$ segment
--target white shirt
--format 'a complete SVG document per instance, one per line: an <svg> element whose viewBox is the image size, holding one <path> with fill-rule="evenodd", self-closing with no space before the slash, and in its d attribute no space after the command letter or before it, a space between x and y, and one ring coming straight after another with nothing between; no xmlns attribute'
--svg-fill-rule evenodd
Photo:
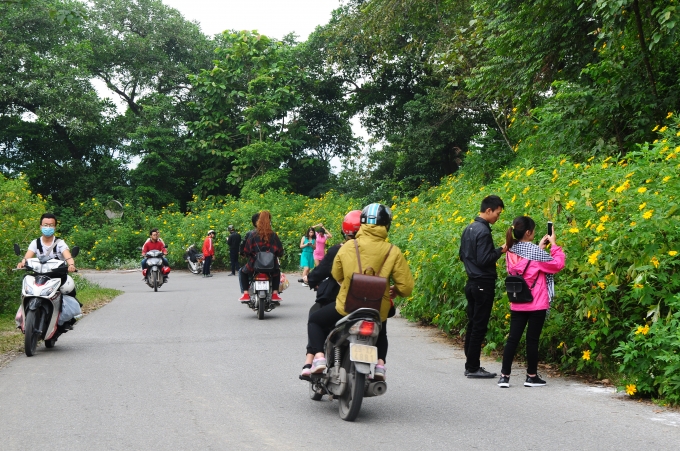
<svg viewBox="0 0 680 451"><path fill-rule="evenodd" d="M36 243L36 240L32 240L30 246L29 244L28 250L33 252L37 257L39 257L46 254L52 257L54 256L53 247L55 247L55 241L56 243L56 257L61 260L65 260L63 255L63 251L70 249L66 243L61 239L54 238L54 239L51 245L46 245L44 241L42 235L40 238L43 250L42 254L39 250Z"/></svg>

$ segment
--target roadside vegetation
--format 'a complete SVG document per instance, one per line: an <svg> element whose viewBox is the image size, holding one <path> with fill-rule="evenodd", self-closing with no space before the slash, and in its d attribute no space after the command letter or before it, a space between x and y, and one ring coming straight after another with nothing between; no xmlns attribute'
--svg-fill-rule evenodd
<svg viewBox="0 0 680 451"><path fill-rule="evenodd" d="M173 266L182 267L185 247L201 244L208 229L218 230L216 265L226 264L226 227L231 223L244 233L254 212L267 208L287 250L283 268L297 268L300 238L308 226L323 221L338 242L340 221L346 212L378 200L393 207L395 218L389 238L405 251L418 281L413 297L402 301L402 314L458 335L465 324L463 287L465 276L457 255L460 230L475 216L482 197L495 192L505 200L506 210L493 233L499 243L514 215L529 214L540 224L552 219L567 254L567 268L557 277L557 295L542 337L541 356L566 371L618 377L620 390L680 405L680 310L678 180L680 58L676 0L531 1L479 0L417 2L404 0L350 0L342 2L329 21L301 42L291 35L279 40L251 32L228 31L211 37L159 0L20 0L0 4L0 312L13 313L21 275L13 271L12 242L25 246L38 235L38 216L48 208L60 217L59 235L83 249L77 266L98 269L135 266L150 227L160 227ZM507 330L508 304L500 289L485 347L488 352L501 350ZM102 83L126 106L121 111L97 93L92 80ZM352 134L351 119L358 118L371 137L365 143ZM330 170L333 157L344 163L338 172ZM109 220L106 210L123 216Z"/></svg>

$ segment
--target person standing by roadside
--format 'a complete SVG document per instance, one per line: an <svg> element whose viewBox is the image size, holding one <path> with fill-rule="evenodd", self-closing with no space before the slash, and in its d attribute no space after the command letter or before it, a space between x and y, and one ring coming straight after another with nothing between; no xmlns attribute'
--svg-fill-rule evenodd
<svg viewBox="0 0 680 451"><path fill-rule="evenodd" d="M238 260L239 250L241 242L241 238L240 234L236 231L233 225L229 225L228 228L229 235L227 239L227 244L229 248L230 256L231 272L228 276L235 276L237 271L239 271L239 264Z"/></svg>
<svg viewBox="0 0 680 451"><path fill-rule="evenodd" d="M215 253L213 241L216 235L215 230L209 230L205 239L203 245L202 251L204 256L203 277L212 277L212 274L210 273L211 265Z"/></svg>
<svg viewBox="0 0 680 451"><path fill-rule="evenodd" d="M496 222L504 208L502 199L495 195L489 195L482 200L479 215L465 229L462 234L459 254L459 258L464 264L468 279L465 289L467 308L468 324L466 330L464 348L466 359L464 375L470 378L495 378L497 373L490 373L480 366L481 346L486 334L495 296L495 284L497 279L496 262L507 249L505 244L501 247L494 247L490 226Z"/></svg>
<svg viewBox="0 0 680 451"><path fill-rule="evenodd" d="M553 275L565 267L565 255L561 247L556 244L555 231L553 227L552 235L545 235L537 246L533 242L535 235L535 221L527 216L519 216L513 220L512 226L506 231L506 244L508 251L506 257L506 266L509 274L521 275L530 289L534 301L527 303L510 303L510 330L504 350L501 374L498 384L500 388L508 388L512 364L516 349L526 328L526 343L527 375L523 386L530 387L546 386L546 382L537 374L539 340L554 291L554 282ZM550 242L550 255L545 249Z"/></svg>
<svg viewBox="0 0 680 451"><path fill-rule="evenodd" d="M311 226L314 228L319 227L316 232L316 247L313 253L314 261L314 265L318 266L320 262L323 258L326 252L326 242L328 238L332 238L332 234L325 229L322 223Z"/></svg>
<svg viewBox="0 0 680 451"><path fill-rule="evenodd" d="M303 270L302 275L303 280L309 273L316 265L315 264L313 253L315 245L316 245L315 232L314 228L310 227L307 231L305 236L302 237L300 244L301 251L300 260L300 266ZM302 286L308 286L304 281Z"/></svg>

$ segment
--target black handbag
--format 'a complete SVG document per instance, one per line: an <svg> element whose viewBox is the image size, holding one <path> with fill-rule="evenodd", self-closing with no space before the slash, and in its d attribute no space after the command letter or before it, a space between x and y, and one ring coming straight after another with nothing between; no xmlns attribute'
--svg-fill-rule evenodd
<svg viewBox="0 0 680 451"><path fill-rule="evenodd" d="M538 276L530 288L523 276L532 260L528 260L526 265L522 274L513 274L509 273L505 280L506 291L510 302L513 303L531 303L534 299L531 292L538 280Z"/></svg>
<svg viewBox="0 0 680 451"><path fill-rule="evenodd" d="M275 269L276 259L275 255L267 250L268 251L261 251L258 245L258 250L254 265L254 269L259 272L271 272Z"/></svg>

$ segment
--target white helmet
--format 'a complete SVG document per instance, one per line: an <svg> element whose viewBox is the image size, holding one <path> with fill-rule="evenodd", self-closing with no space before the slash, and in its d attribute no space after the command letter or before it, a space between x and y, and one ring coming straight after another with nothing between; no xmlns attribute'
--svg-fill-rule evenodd
<svg viewBox="0 0 680 451"><path fill-rule="evenodd" d="M67 294L72 292L75 288L75 284L74 281L71 276L67 275L66 281L61 285L60 290L63 294Z"/></svg>

